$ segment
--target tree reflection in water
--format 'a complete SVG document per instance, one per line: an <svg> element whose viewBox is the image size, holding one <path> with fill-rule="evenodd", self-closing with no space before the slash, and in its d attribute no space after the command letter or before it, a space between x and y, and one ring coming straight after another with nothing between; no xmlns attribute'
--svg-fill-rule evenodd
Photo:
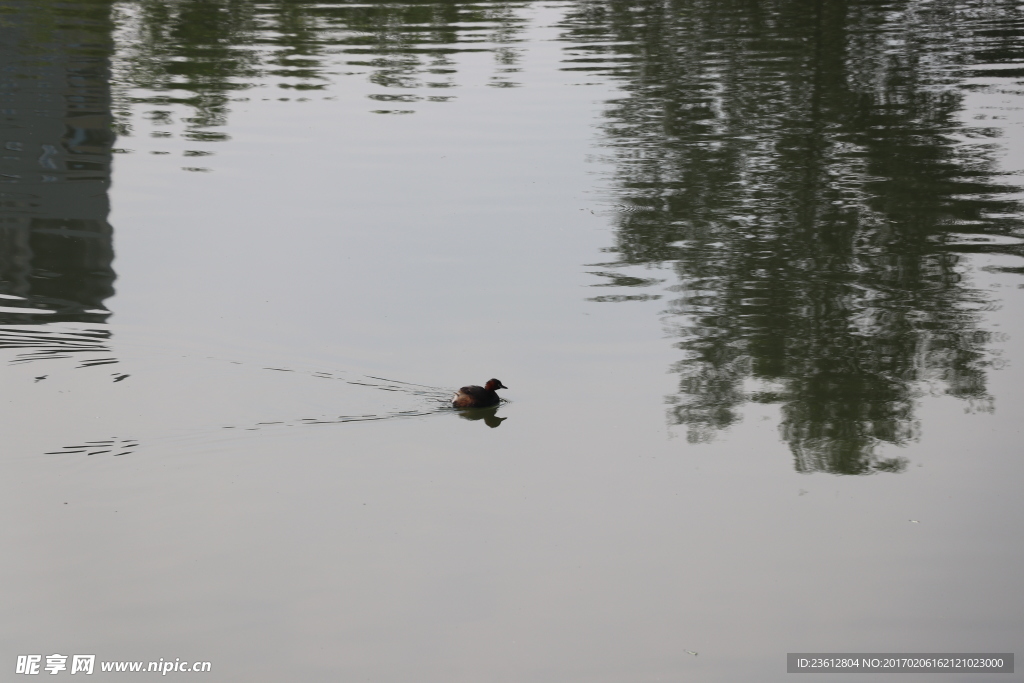
<svg viewBox="0 0 1024 683"><path fill-rule="evenodd" d="M613 262L599 265L609 284L627 292L596 297L599 302L651 299L653 286L668 286L666 325L680 339L679 390L670 400L670 421L687 426L692 441L704 441L738 421L747 401L780 404L783 436L793 449L798 470L857 474L903 468L902 460L880 458L879 444L904 444L916 438L915 404L922 391L941 391L986 409L985 371L989 336L978 320L987 295L963 280L962 254L973 249L1024 253L1018 245L973 243L962 236L1010 236L1021 209L1012 197L1020 189L994 167L998 130L965 124L963 98L977 76L1016 78L1021 72L994 68L1024 61L1024 12L1008 0L722 0L581 0L564 4L565 67L617 81L624 95L608 104L602 139L617 170L612 184L627 209L619 214ZM336 75L362 75L381 90L368 95L381 113L402 113L416 101L446 101L457 80L456 52L492 52L495 87L512 86L527 3L252 2L248 0L79 0L72 2L10 2L1 13L11 64L4 84L13 100L5 173L0 283L10 305L43 309L49 320L102 323L114 281L112 231L107 221L113 117L122 136L132 135L132 117L140 113L169 128L178 105L187 107L183 137L201 141L223 140L232 100L263 84L287 94L325 89ZM92 333L54 347L47 335L5 337L2 345L65 352L104 338ZM67 106L41 117L31 108L35 85L60 92ZM672 282L627 271L632 266L672 269ZM7 323L28 323L19 309ZM50 66L39 71L33 53Z"/></svg>
<svg viewBox="0 0 1024 683"><path fill-rule="evenodd" d="M580 2L561 27L570 43L564 68L603 73L619 81L624 94L607 109L603 141L615 163L614 192L638 210L619 213L613 261L600 267L670 267L676 274L665 319L684 355L673 369L680 374L679 392L670 398L670 422L687 426L690 441L705 441L737 421L747 401L781 404L781 432L795 456L797 470L854 474L902 470L905 461L879 457L878 444L904 444L916 438L915 401L922 391L938 389L983 409L989 404L984 375L988 334L979 328L977 312L987 296L964 281L956 233L1007 234L1020 206L1008 196L1019 189L997 174L993 161L995 131L967 127L960 119L967 66L977 63L1020 60L1024 17L1012 3L783 1L600 0Z"/></svg>
<svg viewBox="0 0 1024 683"><path fill-rule="evenodd" d="M518 35L527 24L514 3L494 2L475 4L443 2L353 3L340 0L256 3L246 0L123 0L115 3L118 18L117 39L120 49L114 67L123 106L119 117L121 134L132 134L131 104L186 105L194 112L184 119L186 140L221 141L229 136L220 128L227 124L233 100L246 98L248 90L269 84L296 98L329 88L336 76L364 75L383 91L367 96L379 103L375 113L412 113L395 107L422 101L441 102L453 99L445 90L456 86L457 65L452 55L464 52L493 52L496 71L489 84L496 87L515 86L507 75L516 71ZM172 109L158 109L146 113L153 120L171 123Z"/></svg>

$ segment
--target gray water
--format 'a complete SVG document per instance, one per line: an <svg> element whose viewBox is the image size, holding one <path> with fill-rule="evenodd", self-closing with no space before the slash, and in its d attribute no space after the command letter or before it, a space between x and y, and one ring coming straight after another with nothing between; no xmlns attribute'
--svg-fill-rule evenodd
<svg viewBox="0 0 1024 683"><path fill-rule="evenodd" d="M1010 2L643 2L321 3L226 0L0 0L0 332L3 518L1 680L15 680L18 655L95 654L97 680L150 680L154 673L102 673L101 661L210 661L210 672L166 675L215 681L784 681L787 652L1013 652L1024 633L1020 420L1024 404L1024 80L1024 10ZM509 386L498 409L458 413L445 402L455 388L493 377ZM942 681L991 680L982 674L942 674Z"/></svg>

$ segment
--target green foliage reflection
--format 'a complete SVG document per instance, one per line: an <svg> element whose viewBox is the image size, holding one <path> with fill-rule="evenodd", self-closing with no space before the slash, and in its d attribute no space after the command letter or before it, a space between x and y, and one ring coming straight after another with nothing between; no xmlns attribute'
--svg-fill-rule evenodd
<svg viewBox="0 0 1024 683"><path fill-rule="evenodd" d="M1021 208L1008 195L1020 191L995 173L993 130L967 127L960 119L967 66L983 60L1020 60L1024 19L1012 3L768 0L599 0L579 3L563 24L565 39L572 43L564 68L603 74L619 81L624 94L608 108L602 130L616 168L615 191L639 210L620 213L611 267L658 266L675 270L667 321L685 355L674 368L680 375L679 392L670 398L670 422L687 426L691 441L704 441L738 421L742 404L755 400L782 405L782 436L792 447L798 470L858 474L902 469L902 460L879 460L878 444L904 444L916 437L915 400L921 391L936 389L985 407L985 332L979 330L976 313L987 297L964 282L953 232L1005 234Z"/></svg>
<svg viewBox="0 0 1024 683"><path fill-rule="evenodd" d="M334 77L362 75L386 91L369 97L384 102L446 101L450 96L439 95L435 89L457 87L455 54L465 52L493 51L497 74L511 71L518 54L514 44L525 22L515 11L519 4L502 2L471 4L445 2L361 3L332 0L317 2L230 0L122 0L116 3L118 53L114 67L121 103L121 133L131 134L130 111L134 104L187 105L194 113L185 120L189 140L224 140L227 134L214 128L225 126L233 99L245 98L245 92L268 85L298 96L327 89ZM502 76L494 76L492 85L512 84ZM430 96L414 92L429 88Z"/></svg>

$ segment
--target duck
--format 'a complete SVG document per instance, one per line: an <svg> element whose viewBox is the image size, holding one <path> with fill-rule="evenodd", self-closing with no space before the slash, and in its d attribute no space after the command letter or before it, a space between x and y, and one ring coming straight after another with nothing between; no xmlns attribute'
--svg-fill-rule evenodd
<svg viewBox="0 0 1024 683"><path fill-rule="evenodd" d="M475 408L495 406L500 403L500 399L496 392L497 389L507 389L500 380L492 378L483 387L475 385L465 386L459 389L452 400L452 407L457 408Z"/></svg>

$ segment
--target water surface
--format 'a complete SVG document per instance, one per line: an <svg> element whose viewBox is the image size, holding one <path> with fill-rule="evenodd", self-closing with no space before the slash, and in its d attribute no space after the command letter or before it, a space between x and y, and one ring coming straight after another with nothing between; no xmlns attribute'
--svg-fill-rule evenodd
<svg viewBox="0 0 1024 683"><path fill-rule="evenodd" d="M3 402L5 667L20 654L96 654L98 661L210 660L210 680L395 680L458 681L783 680L786 652L1012 652L1022 633L1019 477L1024 250L1022 218L1024 15L1010 2L651 2L311 3L3 0L0 4L0 203L0 351L7 399ZM493 377L511 387L497 411L459 414L443 402L453 388Z"/></svg>

